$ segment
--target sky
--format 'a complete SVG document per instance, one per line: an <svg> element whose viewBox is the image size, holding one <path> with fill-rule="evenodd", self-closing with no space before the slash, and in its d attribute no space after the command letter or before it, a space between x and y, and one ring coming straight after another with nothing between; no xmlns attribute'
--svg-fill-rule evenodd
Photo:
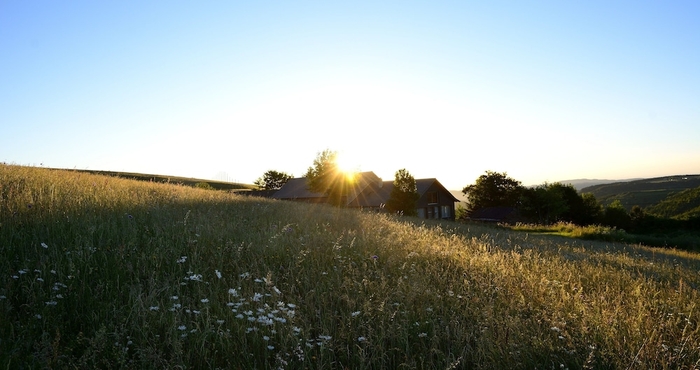
<svg viewBox="0 0 700 370"><path fill-rule="evenodd" d="M700 2L692 1L354 1L237 2L233 1L0 1L0 163L58 168L121 171L251 183L270 169L301 177L320 151L331 149L360 171L372 171L385 180L392 180L397 169L406 169L416 178L436 178L448 189L461 190L487 171L505 172L526 186L572 179L624 179L700 173L700 21Z"/></svg>

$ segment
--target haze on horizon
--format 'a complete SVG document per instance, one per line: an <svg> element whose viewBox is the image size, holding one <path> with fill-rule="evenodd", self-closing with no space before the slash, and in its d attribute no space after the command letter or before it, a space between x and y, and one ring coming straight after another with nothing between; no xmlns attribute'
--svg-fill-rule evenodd
<svg viewBox="0 0 700 370"><path fill-rule="evenodd" d="M435 177L449 189L460 189L488 170L503 172L527 185L574 179L624 179L700 173L700 2L684 1L666 3L643 1L565 3L546 0L520 4L508 2L354 2L336 5L322 2L258 3L117 2L2 2L0 11L0 162L51 167L134 172L213 179L225 172L232 181L251 183L269 169L301 176L321 150L334 149L356 163L358 168L391 181L397 169L405 168L416 178Z"/></svg>

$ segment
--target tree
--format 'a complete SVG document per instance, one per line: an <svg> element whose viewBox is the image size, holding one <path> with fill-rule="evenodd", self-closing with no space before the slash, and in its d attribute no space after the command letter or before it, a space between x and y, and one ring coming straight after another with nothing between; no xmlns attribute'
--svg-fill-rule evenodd
<svg viewBox="0 0 700 370"><path fill-rule="evenodd" d="M280 189L287 181L293 177L292 175L283 172L279 172L274 170L270 170L265 172L263 176L255 180L254 184L261 188L265 190L273 190Z"/></svg>
<svg viewBox="0 0 700 370"><path fill-rule="evenodd" d="M307 179L307 187L311 192L327 194L330 205L341 206L351 187L351 176L342 172L337 165L337 152L327 149L319 153L314 161L313 166L309 167L304 177Z"/></svg>
<svg viewBox="0 0 700 370"><path fill-rule="evenodd" d="M581 198L583 203L582 208L582 212L579 216L579 221L581 225L586 225L595 223L599 221L601 217L603 211L601 205L592 193L582 193Z"/></svg>
<svg viewBox="0 0 700 370"><path fill-rule="evenodd" d="M420 196L417 191L416 181L412 175L405 169L400 169L395 174L395 178L389 199L387 200L386 207L389 212L396 213L400 213L407 216L417 216L416 203Z"/></svg>
<svg viewBox="0 0 700 370"><path fill-rule="evenodd" d="M546 224L553 223L561 220L563 215L569 210L569 206L565 197L563 187L560 183L550 184L545 184L530 188L523 188L521 195L521 206L520 208L521 214L536 222Z"/></svg>
<svg viewBox="0 0 700 370"><path fill-rule="evenodd" d="M606 207L603 216L603 224L625 230L631 226L631 218L619 199L616 199L610 204Z"/></svg>
<svg viewBox="0 0 700 370"><path fill-rule="evenodd" d="M467 197L467 212L470 213L483 208L503 206L510 207L515 207L517 204L523 189L521 182L508 177L506 173L499 173L491 171L486 171L486 174L480 176L474 184L465 187L462 191Z"/></svg>

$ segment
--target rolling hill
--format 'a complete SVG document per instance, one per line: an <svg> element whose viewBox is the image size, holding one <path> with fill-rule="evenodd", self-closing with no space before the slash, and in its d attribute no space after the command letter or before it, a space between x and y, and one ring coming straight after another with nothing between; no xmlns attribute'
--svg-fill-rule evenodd
<svg viewBox="0 0 700 370"><path fill-rule="evenodd" d="M656 204L647 208L646 211L651 214L665 218L688 219L696 217L700 217L700 187L696 187L696 188L684 190L678 193L673 194Z"/></svg>
<svg viewBox="0 0 700 370"><path fill-rule="evenodd" d="M628 211L635 205L645 208L650 207L662 201L673 194L679 193L685 190L700 187L700 175L677 175L675 176L670 176L604 184L595 185L586 187L580 190L581 193L592 193L601 204L607 205L618 199Z"/></svg>

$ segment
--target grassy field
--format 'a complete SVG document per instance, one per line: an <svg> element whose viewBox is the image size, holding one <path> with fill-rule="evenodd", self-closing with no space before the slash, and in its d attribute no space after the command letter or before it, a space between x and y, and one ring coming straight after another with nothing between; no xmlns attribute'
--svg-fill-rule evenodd
<svg viewBox="0 0 700 370"><path fill-rule="evenodd" d="M570 223L562 222L549 225L529 224L499 225L512 230L542 234L557 235L580 239L620 242L631 244L642 244L648 246L652 246L668 248L676 248L696 252L700 251L700 232L696 231L682 230L678 230L661 234L633 234L609 226L593 225L581 226Z"/></svg>
<svg viewBox="0 0 700 370"><path fill-rule="evenodd" d="M602 369L691 369L700 367L700 332L698 321L700 255L687 252L582 240L456 223L430 223L350 210L240 196L224 192L64 171L0 165L0 368L82 368L293 369L320 368L379 369L445 368Z"/></svg>

